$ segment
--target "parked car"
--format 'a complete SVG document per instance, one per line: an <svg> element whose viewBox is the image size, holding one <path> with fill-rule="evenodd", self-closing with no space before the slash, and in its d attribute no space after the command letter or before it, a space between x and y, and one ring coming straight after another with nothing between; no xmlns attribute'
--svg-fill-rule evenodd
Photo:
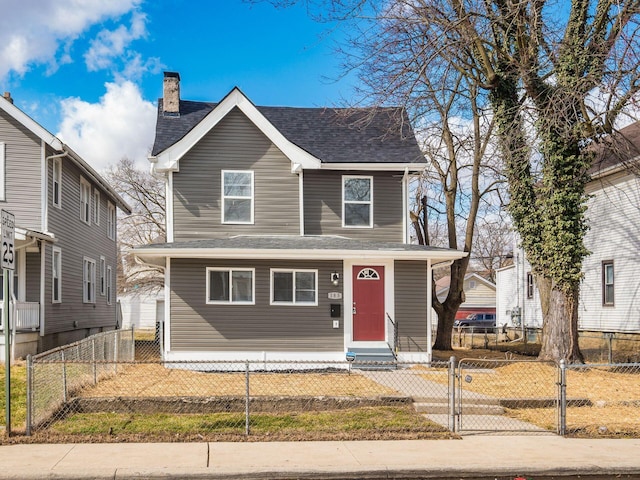
<svg viewBox="0 0 640 480"><path fill-rule="evenodd" d="M464 319L454 321L454 328L458 328L467 329L472 332L493 332L496 326L496 315L493 313L471 313Z"/></svg>

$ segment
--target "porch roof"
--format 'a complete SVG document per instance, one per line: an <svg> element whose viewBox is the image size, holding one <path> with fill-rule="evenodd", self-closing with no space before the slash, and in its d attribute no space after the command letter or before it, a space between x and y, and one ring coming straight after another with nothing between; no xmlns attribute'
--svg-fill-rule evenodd
<svg viewBox="0 0 640 480"><path fill-rule="evenodd" d="M468 253L456 250L419 245L388 242L379 242L359 240L336 236L235 236L226 238L209 239L146 245L134 248L133 253L145 263L164 265L164 258L192 258L299 259L319 260L340 259L368 259L431 260L435 263L445 262L465 257Z"/></svg>

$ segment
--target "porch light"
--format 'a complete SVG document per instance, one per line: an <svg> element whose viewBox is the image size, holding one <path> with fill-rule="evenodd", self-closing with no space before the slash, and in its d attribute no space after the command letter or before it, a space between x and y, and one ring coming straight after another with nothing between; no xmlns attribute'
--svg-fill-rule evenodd
<svg viewBox="0 0 640 480"><path fill-rule="evenodd" d="M340 275L339 273L334 271L334 272L331 273L331 282L334 286L338 286L340 277Z"/></svg>

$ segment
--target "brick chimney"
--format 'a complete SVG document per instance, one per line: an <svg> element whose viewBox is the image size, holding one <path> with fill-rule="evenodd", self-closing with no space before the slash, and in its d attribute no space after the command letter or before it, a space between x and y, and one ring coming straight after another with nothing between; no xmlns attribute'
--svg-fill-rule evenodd
<svg viewBox="0 0 640 480"><path fill-rule="evenodd" d="M12 98L10 92L4 92L3 96L6 100L12 104L14 103Z"/></svg>
<svg viewBox="0 0 640 480"><path fill-rule="evenodd" d="M180 116L180 76L178 72L164 72L163 89L163 115L168 116Z"/></svg>

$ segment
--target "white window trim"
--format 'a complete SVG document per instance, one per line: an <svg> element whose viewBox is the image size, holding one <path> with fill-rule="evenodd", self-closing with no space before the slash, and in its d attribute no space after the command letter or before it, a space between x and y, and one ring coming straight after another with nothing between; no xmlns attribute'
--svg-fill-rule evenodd
<svg viewBox="0 0 640 480"><path fill-rule="evenodd" d="M254 171L250 170L221 170L221 196L222 200L221 209L221 224L241 224L245 225L254 224L255 189L255 178ZM251 177L251 197L250 220L245 222L239 221L225 221L225 199L246 199L249 197L231 196L226 196L224 193L225 184L224 183L225 173L248 173Z"/></svg>
<svg viewBox="0 0 640 480"><path fill-rule="evenodd" d="M53 159L52 174L52 202L53 206L58 208L62 208L61 202L62 194L62 159L58 158ZM55 195L56 190L55 188L56 182L58 186L58 196L57 201Z"/></svg>
<svg viewBox="0 0 640 480"><path fill-rule="evenodd" d="M101 296L105 296L106 292L106 260L104 256L100 256L100 294Z"/></svg>
<svg viewBox="0 0 640 480"><path fill-rule="evenodd" d="M96 304L96 262L94 259L87 257L83 257L83 280L82 284L83 294L83 303L92 304ZM91 282L91 286L92 298L88 298L87 287L88 282ZM89 271L88 266L93 265L93 268ZM91 278L89 278L89 273Z"/></svg>
<svg viewBox="0 0 640 480"><path fill-rule="evenodd" d="M270 271L270 305L297 306L318 306L318 270L310 269L298 269L276 268L272 268ZM295 273L315 273L315 283L314 287L315 291L315 301L311 302L295 301L296 294L295 285ZM274 273L284 273L291 273L293 276L292 288L293 286L293 300L290 302L278 301L274 301Z"/></svg>
<svg viewBox="0 0 640 480"><path fill-rule="evenodd" d="M0 142L0 201L5 201L6 199L6 146L5 142Z"/></svg>
<svg viewBox="0 0 640 480"><path fill-rule="evenodd" d="M94 189L93 194L93 220L96 225L100 225L100 191L96 189Z"/></svg>
<svg viewBox="0 0 640 480"><path fill-rule="evenodd" d="M112 202L108 202L108 206L107 231L107 237L112 240L115 240L116 227L116 223L117 219L115 206Z"/></svg>
<svg viewBox="0 0 640 480"><path fill-rule="evenodd" d="M52 303L56 304L58 303L62 303L62 269L61 248L53 246L52 251ZM57 273L58 272L58 298L56 301L56 293L55 288L54 273L56 270L55 260L56 258L56 253L58 257Z"/></svg>
<svg viewBox="0 0 640 480"><path fill-rule="evenodd" d="M372 228L374 223L373 221L374 215L374 185L373 176L355 175L342 175L342 228ZM349 179L368 179L370 183L370 201L345 201L345 182ZM346 203L355 204L362 204L369 205L370 208L369 225L346 225L345 207Z"/></svg>
<svg viewBox="0 0 640 480"><path fill-rule="evenodd" d="M229 305L255 305L255 268L237 267L206 267L206 304ZM233 301L232 282L232 275L234 271L246 271L251 272L252 278L251 277L252 301ZM209 273L212 271L222 271L229 272L229 300L226 301L222 300L210 300L210 277Z"/></svg>
<svg viewBox="0 0 640 480"><path fill-rule="evenodd" d="M91 184L85 179L82 176L80 179L80 217L82 222L86 224L90 225L92 212L91 205ZM86 198L84 197L86 192Z"/></svg>
<svg viewBox="0 0 640 480"><path fill-rule="evenodd" d="M112 305L112 267L109 265L106 270L107 271L106 280L106 301L108 305Z"/></svg>

